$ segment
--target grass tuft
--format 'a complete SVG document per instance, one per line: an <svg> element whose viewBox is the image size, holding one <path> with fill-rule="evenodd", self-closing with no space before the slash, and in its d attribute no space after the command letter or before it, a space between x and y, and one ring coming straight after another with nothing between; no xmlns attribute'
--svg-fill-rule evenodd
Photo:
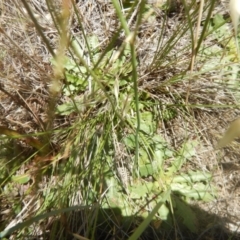
<svg viewBox="0 0 240 240"><path fill-rule="evenodd" d="M20 239L32 238L53 239L175 239L184 238L195 239L200 236L220 238L212 220L207 221L205 216L219 220L222 218L204 210L218 198L217 192L223 193L227 188L220 185L224 178L219 179L219 168L218 157L213 148L219 134L214 131L224 118L228 119L238 114L238 64L234 39L229 31L230 25L225 13L215 1L189 1L69 1L27 1L23 0L12 4L2 2L1 33L0 43L3 48L0 58L1 76L0 92L1 106L0 130L1 194L1 219L0 238ZM211 231L205 232L206 226L212 225ZM225 228L229 221L220 228Z"/></svg>

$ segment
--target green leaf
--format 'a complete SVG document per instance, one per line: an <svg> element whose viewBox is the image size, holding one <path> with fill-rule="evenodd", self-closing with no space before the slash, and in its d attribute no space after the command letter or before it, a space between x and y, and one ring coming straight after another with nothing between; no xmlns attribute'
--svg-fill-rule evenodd
<svg viewBox="0 0 240 240"><path fill-rule="evenodd" d="M141 119L140 130L141 130L147 134L151 134L153 133L155 129L155 125L153 121L153 116L151 112L146 111L146 112L141 113Z"/></svg>
<svg viewBox="0 0 240 240"><path fill-rule="evenodd" d="M211 179L212 175L209 173L204 173L199 171L195 172L194 171L190 171L186 174L183 174L175 176L172 181L175 182L181 183L182 182L189 182L193 183L194 182L205 181L209 181Z"/></svg>
<svg viewBox="0 0 240 240"><path fill-rule="evenodd" d="M156 182L138 181L134 183L134 185L129 187L129 193L130 197L134 199L138 199L146 196L147 195L153 197L153 194L159 194L160 189L159 186L158 182ZM152 201L154 204L155 206L155 201Z"/></svg>
<svg viewBox="0 0 240 240"><path fill-rule="evenodd" d="M213 19L213 23L215 28L219 28L221 26L226 23L225 18L224 20L223 15L219 14L216 14Z"/></svg>
<svg viewBox="0 0 240 240"><path fill-rule="evenodd" d="M85 110L86 106L86 105L83 104L83 96L81 96L77 101L73 100L70 100L70 101L63 104L57 106L56 113L60 115L68 115L74 112L81 112Z"/></svg>
<svg viewBox="0 0 240 240"><path fill-rule="evenodd" d="M69 71L70 70L72 70L76 65L76 63L74 62L75 61L67 57L66 58L65 56L63 61L64 61L63 65L64 63L64 68ZM54 63L55 60L53 60L53 64L55 64L55 61Z"/></svg>
<svg viewBox="0 0 240 240"><path fill-rule="evenodd" d="M107 201L103 201L102 206L108 208L117 208L121 209L122 213L122 216L126 217L131 216L134 212L134 210L131 205L128 199L127 201L126 198L123 194L122 192L116 191L114 195L110 197L110 195L107 199Z"/></svg>
<svg viewBox="0 0 240 240"><path fill-rule="evenodd" d="M159 144L160 148L163 148L161 147L166 145L166 142L161 135L157 134L153 136L152 140L156 145L157 147Z"/></svg>
<svg viewBox="0 0 240 240"><path fill-rule="evenodd" d="M210 201L214 200L215 191L213 190L210 189L210 187L202 183L199 182L194 184L190 186L188 184L180 183L171 183L171 188L174 193L175 191L175 194L179 194L179 195L189 199L201 200L206 201ZM211 192L209 191L211 190Z"/></svg>
<svg viewBox="0 0 240 240"><path fill-rule="evenodd" d="M167 220L168 216L170 212L169 208L164 204L159 208L158 212L159 216L162 220Z"/></svg>
<svg viewBox="0 0 240 240"><path fill-rule="evenodd" d="M153 176L154 173L158 172L158 169L155 167L150 163L151 164L140 165L139 168L139 172L141 177Z"/></svg>
<svg viewBox="0 0 240 240"><path fill-rule="evenodd" d="M13 209L16 215L20 213L22 209L22 205L19 203L17 204L15 204L13 205Z"/></svg>
<svg viewBox="0 0 240 240"><path fill-rule="evenodd" d="M195 148L198 143L197 141L189 141L185 143L184 143L178 154L177 158L176 156L170 168L168 168L168 175L173 175L171 174L175 173L180 170L182 166L186 161L188 159L195 155Z"/></svg>
<svg viewBox="0 0 240 240"><path fill-rule="evenodd" d="M126 146L130 148L130 149L134 149L135 147L135 135L134 134L130 134L122 140L124 141L124 142Z"/></svg>
<svg viewBox="0 0 240 240"><path fill-rule="evenodd" d="M66 115L68 115L72 113L73 112L77 111L75 107L72 102L68 103L65 103L61 105L57 106L56 113L63 116Z"/></svg>
<svg viewBox="0 0 240 240"><path fill-rule="evenodd" d="M134 199L142 198L142 197L146 196L147 193L149 193L152 187L150 189L148 185L147 187L147 184L141 183L139 184L135 184L135 185L130 187L129 190L130 197Z"/></svg>
<svg viewBox="0 0 240 240"><path fill-rule="evenodd" d="M21 174L23 175L18 175L12 176L12 181L20 184L25 184L25 183L29 182L30 178L30 175L28 174Z"/></svg>
<svg viewBox="0 0 240 240"><path fill-rule="evenodd" d="M185 158L186 159L188 159L192 157L193 155L194 157L196 153L195 148L198 144L198 142L193 140L190 140L185 143L183 145L179 153L179 155Z"/></svg>
<svg viewBox="0 0 240 240"><path fill-rule="evenodd" d="M196 233L197 233L198 229L197 227L198 223L196 214L195 213L191 208L189 205L188 205L183 201L176 197L173 199L172 199L175 203L176 210L175 208L175 214L179 216L180 218L177 219L182 219L182 222L191 232Z"/></svg>
<svg viewBox="0 0 240 240"><path fill-rule="evenodd" d="M147 134L151 134L153 132L153 128L152 128L151 124L148 123L144 121L141 121L140 126L140 130Z"/></svg>
<svg viewBox="0 0 240 240"><path fill-rule="evenodd" d="M152 220L157 212L158 212L159 208L169 199L171 191L169 188L168 190L161 194L161 195L158 202L154 208L149 214L146 219L142 222L130 237L129 240L134 240L139 239L139 238L144 230L145 230Z"/></svg>
<svg viewBox="0 0 240 240"><path fill-rule="evenodd" d="M159 135L154 135L152 139L153 143L154 143L154 147L153 148L155 149L154 154L154 160L155 160L159 162L159 165L162 165L164 159L168 158L173 157L173 151L171 151L167 145L166 141L162 138L162 136L158 134Z"/></svg>
<svg viewBox="0 0 240 240"><path fill-rule="evenodd" d="M158 164L159 167L162 167L164 160L164 154L163 150L156 150L154 153L154 159Z"/></svg>
<svg viewBox="0 0 240 240"><path fill-rule="evenodd" d="M165 158L172 158L174 154L172 150L168 148L166 148L162 151L164 151L164 154Z"/></svg>
<svg viewBox="0 0 240 240"><path fill-rule="evenodd" d="M149 163L149 156L145 149L141 148L139 150L139 165L144 165L148 163Z"/></svg>

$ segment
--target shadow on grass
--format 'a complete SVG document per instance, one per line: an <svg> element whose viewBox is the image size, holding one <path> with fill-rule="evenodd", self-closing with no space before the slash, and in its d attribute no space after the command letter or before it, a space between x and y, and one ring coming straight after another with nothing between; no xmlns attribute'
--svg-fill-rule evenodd
<svg viewBox="0 0 240 240"><path fill-rule="evenodd" d="M96 209L90 210L83 210L69 213L68 215L65 215L58 220L53 221L46 231L44 239L60 239L64 240L81 239L112 240L128 239L133 233L144 219L140 217L133 216L125 217L122 216L120 208ZM230 220L226 218L222 218L214 214L210 214L196 206L191 206L191 208L196 214L198 222L198 233L193 233L183 224L183 220L178 217L174 217L169 215L167 221L153 220L145 230L139 239L144 240L158 240L178 239L191 240L236 240L240 239L240 234L231 232L224 227L225 223L230 223Z"/></svg>

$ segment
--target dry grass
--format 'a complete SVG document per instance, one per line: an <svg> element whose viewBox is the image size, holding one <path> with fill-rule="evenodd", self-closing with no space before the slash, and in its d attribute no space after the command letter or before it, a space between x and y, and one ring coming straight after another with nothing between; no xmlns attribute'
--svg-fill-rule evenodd
<svg viewBox="0 0 240 240"><path fill-rule="evenodd" d="M169 108L177 112L177 117L169 120L163 120L159 129L159 133L163 134L173 148L178 149L184 139L198 139L201 143L197 151L196 158L189 164L189 168L212 172L214 176L213 180L218 189L219 195L215 202L201 204L201 209L212 215L210 219L201 220L204 229L208 225L207 235L211 232L213 237L217 232L212 233L216 227L225 228L230 231L240 232L240 207L239 148L233 146L215 152L214 147L217 140L230 121L239 116L239 111L236 107L229 108L228 105L234 106L236 102L221 82L215 80L222 76L220 69L200 74L201 62L196 61L195 72L191 73L187 72L191 55L191 49L187 48L183 51L179 52L189 40L189 32L176 43L173 51L168 54L168 60L159 68L157 62L163 61L160 56L155 55L157 47L157 36L162 33L163 22L167 26L161 47L168 42L176 22L182 22L182 6L179 7L180 11L173 12L171 17L165 18L165 14L157 5L152 4L152 9L158 17L150 20L147 18L143 21L136 46L139 60L139 89ZM53 70L50 62L51 56L20 1L0 1L1 12L0 23L0 45L1 49L0 64L0 126L17 131L22 134L33 134L46 131L46 125L49 118L49 103L52 96L49 93L49 85L53 76ZM88 35L97 35L103 51L119 25L115 12L109 1L77 1L77 8L82 16L82 24ZM44 1L30 0L32 9L40 25L52 48L56 50L59 42L58 33L52 21ZM32 167L30 158L34 148L22 140L14 140L12 146L15 152L21 159L28 159L19 171L25 172L27 168ZM75 116L64 117L54 116L52 130L68 127L74 122ZM11 220L14 214L11 209L9 199L1 199L1 220L5 222ZM16 185L14 197L19 197L27 209L29 203L33 209L38 207L31 203L37 196L24 198L28 185L25 190ZM71 14L70 31L73 36L81 38L81 32L72 10ZM52 152L57 152L61 147L62 142L53 134L50 146ZM63 103L68 98L59 95L56 103ZM215 12L221 12L225 14L227 10L218 5ZM133 13L129 26L134 20L136 13ZM34 211L28 210L24 219ZM179 80L181 76L185 77L184 81ZM42 181L40 187L46 184ZM171 81L176 77L176 82ZM121 38L117 40L121 42Z"/></svg>

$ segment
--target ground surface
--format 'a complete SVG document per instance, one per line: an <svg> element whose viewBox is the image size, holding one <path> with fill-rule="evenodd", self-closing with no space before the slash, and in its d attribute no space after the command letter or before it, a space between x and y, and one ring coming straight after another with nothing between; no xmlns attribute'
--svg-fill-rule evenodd
<svg viewBox="0 0 240 240"><path fill-rule="evenodd" d="M190 49L181 56L181 64L168 64L166 68L150 70L149 65L153 58L157 45L156 36L160 35L164 12L158 8L156 3L152 3L152 10L156 15L151 21L143 21L136 48L138 53L139 61L139 89L146 91L161 102L174 104L174 99L171 94L176 93L184 99L189 91L188 102L190 106L185 112L177 111L177 117L161 124L159 131L174 148L178 148L184 139L198 139L201 143L197 149L196 157L188 167L209 171L213 174L213 182L217 186L218 196L213 202L196 205L200 209L203 228L202 239L211 232L212 236L217 235L216 239L227 239L223 233L225 229L231 233L240 233L240 154L237 142L229 147L216 151L214 147L229 123L240 115L238 108L231 108L227 106L237 104L236 100L221 82L221 69L216 69L200 75L193 73L188 75L191 83L189 90L187 83L175 83L164 87L169 78L186 70L191 56ZM49 54L20 1L6 2L2 1L0 21L1 26L0 45L1 50L0 67L0 125L17 131L21 133L30 133L41 131L42 125L46 121L49 77L52 72L49 60ZM101 47L105 47L118 26L118 22L112 5L107 1L78 1L77 5L84 17L83 25L87 27L88 34L98 36ZM57 34L45 5L44 1L32 1L34 12L38 19L53 47L57 44ZM169 16L163 43L168 41L175 24L181 24L182 14L181 5ZM187 34L177 42L173 52L169 53L169 58L174 57L178 58L179 51L188 41L189 36ZM213 13L227 14L226 4L219 1ZM68 124L72 119L55 119L54 125L56 128ZM79 27L73 17L71 24L71 30L74 36L80 34ZM2 202L3 216L7 214L9 206ZM203 44L212 44L214 40L207 40ZM196 69L202 67L197 58ZM211 104L213 107L203 107ZM26 146L26 155L29 150ZM59 102L65 102L61 98ZM219 105L226 106L220 108Z"/></svg>

